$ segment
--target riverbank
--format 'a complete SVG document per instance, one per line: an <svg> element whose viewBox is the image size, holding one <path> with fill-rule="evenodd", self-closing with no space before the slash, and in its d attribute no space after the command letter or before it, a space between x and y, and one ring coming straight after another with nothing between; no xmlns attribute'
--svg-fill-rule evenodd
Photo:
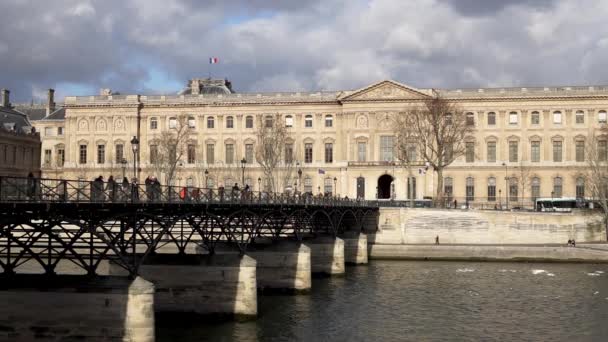
<svg viewBox="0 0 608 342"><path fill-rule="evenodd" d="M608 246L604 244L585 244L574 247L569 247L562 245L463 245L453 244L449 245L443 244L438 245L428 244L369 244L368 249L369 259L374 260L438 260L471 261L550 262L608 263Z"/></svg>

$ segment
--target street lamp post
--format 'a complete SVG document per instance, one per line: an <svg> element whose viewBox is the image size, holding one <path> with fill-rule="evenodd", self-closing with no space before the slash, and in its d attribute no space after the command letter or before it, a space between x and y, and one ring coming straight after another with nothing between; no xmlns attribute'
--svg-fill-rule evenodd
<svg viewBox="0 0 608 342"><path fill-rule="evenodd" d="M133 155L134 153L133 172L134 173L133 176L135 180L137 177L137 155L139 148L139 141L137 137L135 136L134 135L130 142L132 147Z"/></svg>
<svg viewBox="0 0 608 342"><path fill-rule="evenodd" d="M502 208L501 199L501 191L499 188L499 208L503 209Z"/></svg>
<svg viewBox="0 0 608 342"><path fill-rule="evenodd" d="M243 157L242 161L241 159L242 176L242 181L241 186L244 187L245 185L245 177L244 179L245 166L247 162L247 160Z"/></svg>
<svg viewBox="0 0 608 342"><path fill-rule="evenodd" d="M262 181L260 177L258 177L258 190L261 194L262 189L261 188L261 181Z"/></svg>
<svg viewBox="0 0 608 342"><path fill-rule="evenodd" d="M123 180L126 176L126 171L127 161L124 157L121 161L122 166L122 170Z"/></svg>
<svg viewBox="0 0 608 342"><path fill-rule="evenodd" d="M334 197L337 197L337 178L335 177L333 178L334 184Z"/></svg>
<svg viewBox="0 0 608 342"><path fill-rule="evenodd" d="M300 167L297 172L298 174L298 184L303 187L302 180L302 171ZM296 193L298 190L296 186L296 188ZM299 166L299 163L296 164ZM304 191L304 188L303 189Z"/></svg>
<svg viewBox="0 0 608 342"><path fill-rule="evenodd" d="M206 168L204 172L205 178L205 183L204 188L208 188L208 175L209 173L207 169Z"/></svg>
<svg viewBox="0 0 608 342"><path fill-rule="evenodd" d="M510 209L509 208L509 196L508 177L508 166L504 161L501 165L505 167L505 185L506 193L505 191L506 201L506 210Z"/></svg>

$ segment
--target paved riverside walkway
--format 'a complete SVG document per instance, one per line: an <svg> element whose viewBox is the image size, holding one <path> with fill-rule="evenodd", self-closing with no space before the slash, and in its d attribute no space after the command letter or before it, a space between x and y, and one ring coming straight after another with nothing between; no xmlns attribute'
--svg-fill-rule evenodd
<svg viewBox="0 0 608 342"><path fill-rule="evenodd" d="M608 243L577 243L577 247L570 247L564 244L475 244L372 244L368 246L370 259L424 260L494 261L556 262L608 263Z"/></svg>

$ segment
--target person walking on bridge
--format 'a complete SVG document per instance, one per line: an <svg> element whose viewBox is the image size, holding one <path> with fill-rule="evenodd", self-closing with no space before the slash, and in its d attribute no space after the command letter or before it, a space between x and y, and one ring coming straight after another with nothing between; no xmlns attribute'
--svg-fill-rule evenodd
<svg viewBox="0 0 608 342"><path fill-rule="evenodd" d="M108 194L109 200L110 202L114 202L116 198L116 189L117 185L112 175L110 175L108 179L106 187L106 191Z"/></svg>

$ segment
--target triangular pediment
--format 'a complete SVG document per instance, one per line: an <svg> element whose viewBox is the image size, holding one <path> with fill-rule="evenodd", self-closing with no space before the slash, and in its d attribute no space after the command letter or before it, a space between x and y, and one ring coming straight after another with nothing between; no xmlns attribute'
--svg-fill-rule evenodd
<svg viewBox="0 0 608 342"><path fill-rule="evenodd" d="M391 100L400 100L423 99L428 98L430 95L426 93L426 91L416 89L391 80L385 80L360 89L352 92L344 96L339 100L346 101Z"/></svg>

